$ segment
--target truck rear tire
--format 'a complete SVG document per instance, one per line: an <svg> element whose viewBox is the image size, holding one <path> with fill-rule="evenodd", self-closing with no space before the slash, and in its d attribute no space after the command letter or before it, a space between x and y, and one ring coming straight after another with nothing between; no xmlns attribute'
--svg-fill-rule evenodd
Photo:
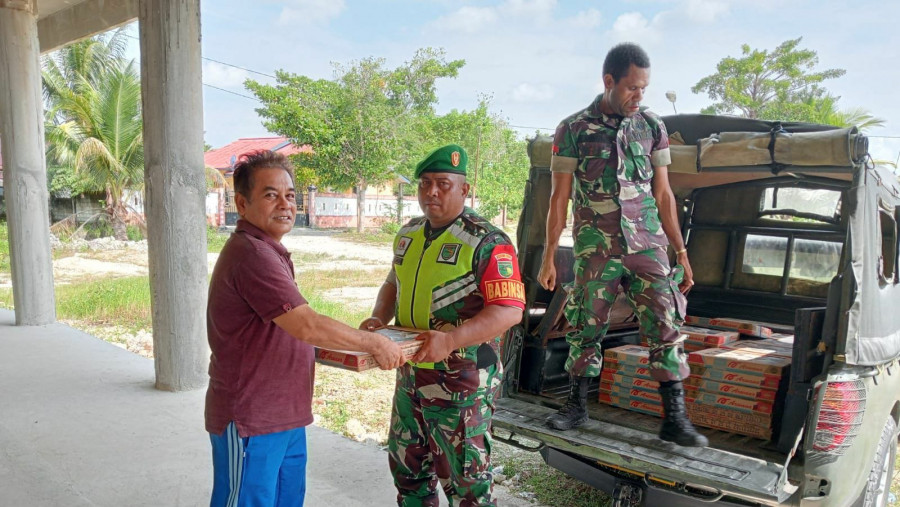
<svg viewBox="0 0 900 507"><path fill-rule="evenodd" d="M870 473L861 500L858 504L863 507L883 507L887 504L897 451L897 425L893 418L889 416L880 437Z"/></svg>

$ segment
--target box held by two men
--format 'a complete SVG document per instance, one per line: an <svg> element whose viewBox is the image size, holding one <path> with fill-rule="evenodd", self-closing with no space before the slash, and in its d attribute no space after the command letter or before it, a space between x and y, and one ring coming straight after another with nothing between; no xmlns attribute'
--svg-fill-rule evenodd
<svg viewBox="0 0 900 507"><path fill-rule="evenodd" d="M316 348L315 354L316 362L321 364L359 372L375 368L379 366L374 356L369 353ZM388 326L374 331L385 336L395 342L399 343L407 359L420 349L423 342L414 338L424 331L415 329L392 326Z"/></svg>

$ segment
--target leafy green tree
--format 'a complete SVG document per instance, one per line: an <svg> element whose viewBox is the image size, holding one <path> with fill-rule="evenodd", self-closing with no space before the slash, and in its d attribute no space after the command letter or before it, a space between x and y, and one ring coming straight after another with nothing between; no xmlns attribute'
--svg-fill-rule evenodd
<svg viewBox="0 0 900 507"><path fill-rule="evenodd" d="M785 108L785 104L802 103L809 100L819 100L826 96L826 90L819 86L825 80L840 77L846 73L843 69L814 70L819 61L816 51L798 48L802 38L784 41L772 51L752 49L746 44L742 45L742 58L724 57L718 64L716 73L705 77L691 88L694 93L706 92L716 103L700 111L705 114L738 114L750 118L771 119Z"/></svg>
<svg viewBox="0 0 900 507"><path fill-rule="evenodd" d="M510 210L521 208L524 183L527 178L528 165L525 143L517 139L515 131L511 129L505 120L490 111L492 96L482 95L476 108L471 111L453 110L445 115L431 117L417 126L418 138L410 146L410 162L399 170L410 177L415 163L436 147L449 143L456 143L465 148L469 156L469 163L467 179L470 184L470 205L477 197L479 201L479 213L488 218L493 218Z"/></svg>
<svg viewBox="0 0 900 507"><path fill-rule="evenodd" d="M51 189L70 185L73 193L90 190L105 192L107 209L116 239L127 239L125 219L129 215L125 199L126 190L140 190L143 185L143 148L140 79L133 62L124 60L124 32L120 30L109 36L99 36L67 46L43 60L43 88L47 106L45 127L49 164L56 168Z"/></svg>
<svg viewBox="0 0 900 507"><path fill-rule="evenodd" d="M738 114L742 116L769 120L800 121L845 127L856 126L863 130L884 125L884 120L873 116L862 108L840 111L837 105L838 98L832 95L820 84L826 80L840 77L846 73L843 69L830 69L818 72L814 70L819 61L816 51L799 48L802 37L783 42L772 51L751 49L748 45L742 45L742 58L726 57L719 62L716 73L703 78L691 89L695 93L706 92L715 103L701 110L703 114Z"/></svg>
<svg viewBox="0 0 900 507"><path fill-rule="evenodd" d="M265 119L264 124L270 131L286 136L294 143L311 145L314 153L304 164L315 169L322 183L337 188L354 188L357 195L357 230L362 231L365 205L365 191L371 185L379 185L395 177L390 168L397 166L401 159L400 153L416 117L432 115L436 100L435 81L440 78L456 76L465 61L459 60L447 62L443 51L429 48L418 50L412 60L393 70L385 69L383 59L369 58L353 62L346 66L335 65L335 79L319 80L276 70L276 85L265 85L249 79L244 84L264 105L256 111Z"/></svg>

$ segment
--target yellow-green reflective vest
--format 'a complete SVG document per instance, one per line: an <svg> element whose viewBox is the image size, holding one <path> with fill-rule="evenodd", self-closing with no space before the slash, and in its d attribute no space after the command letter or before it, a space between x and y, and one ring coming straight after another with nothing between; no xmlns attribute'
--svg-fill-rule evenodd
<svg viewBox="0 0 900 507"><path fill-rule="evenodd" d="M462 299L478 289L473 264L476 250L484 235L476 235L464 229L463 219L458 219L436 238L430 241L426 238L426 219L414 220L399 231L394 243L394 267L397 280L397 300L396 315L397 323L401 326L426 330L431 328L433 313ZM465 319L459 319L454 325L459 326Z"/></svg>

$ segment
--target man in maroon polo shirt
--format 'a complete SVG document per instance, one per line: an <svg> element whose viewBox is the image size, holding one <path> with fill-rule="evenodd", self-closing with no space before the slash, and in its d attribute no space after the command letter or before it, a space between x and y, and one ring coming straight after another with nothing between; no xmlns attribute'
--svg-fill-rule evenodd
<svg viewBox="0 0 900 507"><path fill-rule="evenodd" d="M207 328L211 355L209 371L210 382L206 398L206 424L213 450L214 478L211 506L302 506L305 492L306 444L305 426L313 422L311 407L314 377L314 346L371 352L383 369L394 369L406 360L399 346L381 335L357 330L313 311L300 293L294 279L294 265L280 239L293 228L296 206L292 169L284 156L268 151L243 154L234 171L235 202L242 220L223 248L211 277L207 313Z"/></svg>

